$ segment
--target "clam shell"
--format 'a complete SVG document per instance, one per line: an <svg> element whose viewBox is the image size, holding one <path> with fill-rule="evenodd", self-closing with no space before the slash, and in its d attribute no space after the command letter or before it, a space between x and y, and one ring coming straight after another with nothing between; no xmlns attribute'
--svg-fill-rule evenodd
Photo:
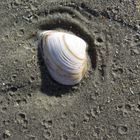
<svg viewBox="0 0 140 140"><path fill-rule="evenodd" d="M87 51L87 45L85 41L81 38L73 34L68 33L64 32L55 31L51 30L47 30L49 31L44 31L39 34L39 45L42 49L42 53L44 60L44 61L51 76L54 80L61 84L66 85L74 85L80 82L84 76L86 71L87 71L87 62L88 64L87 54L86 49Z"/></svg>

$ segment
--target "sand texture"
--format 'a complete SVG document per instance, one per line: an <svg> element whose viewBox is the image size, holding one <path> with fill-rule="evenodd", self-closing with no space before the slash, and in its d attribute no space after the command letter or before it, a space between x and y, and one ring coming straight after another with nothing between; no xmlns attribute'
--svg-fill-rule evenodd
<svg viewBox="0 0 140 140"><path fill-rule="evenodd" d="M140 4L139 0L52 0L0 0L0 140L85 140L140 140ZM80 84L72 87L60 85L51 79L42 59L38 46L37 32L40 30L49 30L52 29L63 29L78 35L86 41L88 45L88 53L91 64L87 74Z"/></svg>

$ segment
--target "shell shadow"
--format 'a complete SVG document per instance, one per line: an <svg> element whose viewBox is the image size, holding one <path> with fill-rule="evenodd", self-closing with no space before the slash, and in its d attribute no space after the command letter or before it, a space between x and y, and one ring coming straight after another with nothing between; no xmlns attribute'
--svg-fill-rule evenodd
<svg viewBox="0 0 140 140"><path fill-rule="evenodd" d="M61 29L63 30L72 32L78 36L82 38L87 42L89 46L88 50L88 54L91 62L91 66L94 71L96 67L96 56L97 56L95 47L93 37L85 30L83 28L80 24L69 22L71 21L64 19L66 20L60 19L56 19L45 23L45 24L40 25L39 29L42 30L52 30ZM44 63L44 61L42 57L41 50L38 46L38 57L39 65L41 73L41 91L49 96L53 96L60 97L65 94L71 93L76 89L72 87L74 86L66 86L59 84L52 79ZM78 85L79 84L75 85L78 86Z"/></svg>
<svg viewBox="0 0 140 140"><path fill-rule="evenodd" d="M73 86L65 86L58 83L52 79L48 71L46 66L45 66L43 58L42 57L41 50L38 46L38 62L41 74L41 86L40 88L41 92L42 92L48 95L49 96L53 96L60 97L65 94L67 94L74 90L72 87Z"/></svg>

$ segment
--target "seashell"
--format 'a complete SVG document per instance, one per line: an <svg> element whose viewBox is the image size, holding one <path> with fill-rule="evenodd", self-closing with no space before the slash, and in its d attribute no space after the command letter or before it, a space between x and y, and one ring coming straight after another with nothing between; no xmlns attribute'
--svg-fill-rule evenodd
<svg viewBox="0 0 140 140"><path fill-rule="evenodd" d="M39 34L39 46L41 47L42 51L43 58L49 72L52 78L59 83L65 85L74 85L80 82L84 76L87 70L88 59L87 56L87 45L85 41L81 38L73 34L64 32L60 32L55 30L47 30L49 31L44 31L40 33Z"/></svg>

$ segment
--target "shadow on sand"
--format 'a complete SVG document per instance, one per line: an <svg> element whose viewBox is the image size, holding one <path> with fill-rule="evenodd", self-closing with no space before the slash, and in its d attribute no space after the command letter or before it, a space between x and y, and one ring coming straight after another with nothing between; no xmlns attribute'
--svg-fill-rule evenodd
<svg viewBox="0 0 140 140"><path fill-rule="evenodd" d="M52 96L61 97L61 95L67 94L74 90L72 87L73 86L65 86L58 83L52 79L48 71L46 65L45 67L44 61L41 54L41 50L38 46L38 60L39 66L41 73L41 89L40 87L41 92L42 92L48 95L48 96Z"/></svg>

